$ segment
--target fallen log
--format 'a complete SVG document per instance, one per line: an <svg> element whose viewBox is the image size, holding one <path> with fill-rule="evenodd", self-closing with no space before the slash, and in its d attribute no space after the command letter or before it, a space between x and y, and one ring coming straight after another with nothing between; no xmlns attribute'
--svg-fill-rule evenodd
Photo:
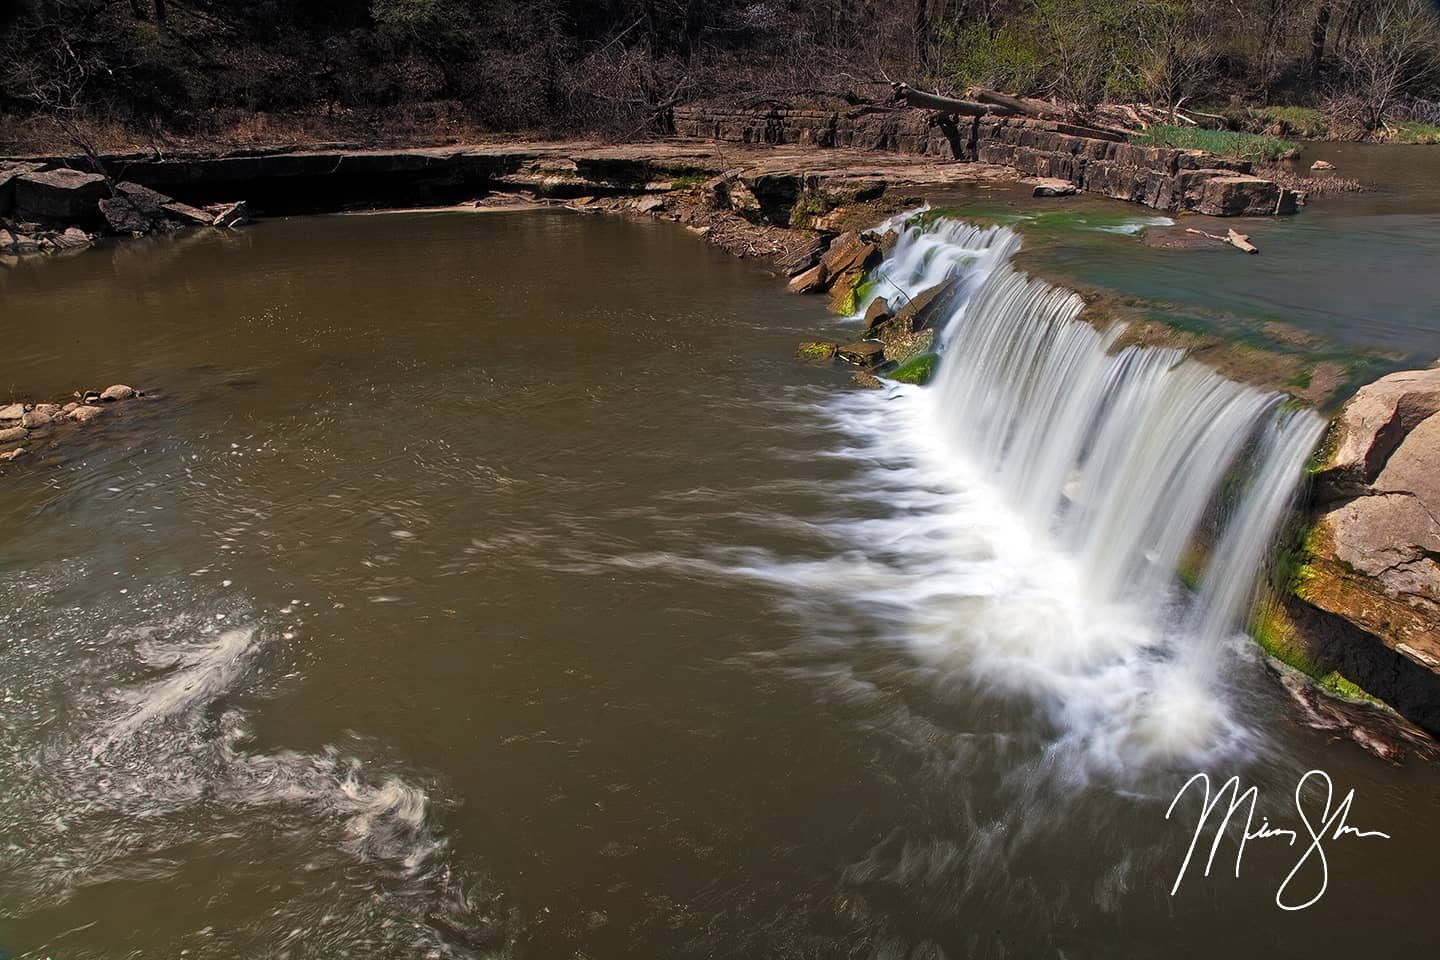
<svg viewBox="0 0 1440 960"><path fill-rule="evenodd" d="M1258 253L1258 249L1250 243L1248 235L1242 235L1232 228L1227 230L1227 242L1239 249L1249 254L1254 254Z"/></svg>
<svg viewBox="0 0 1440 960"><path fill-rule="evenodd" d="M979 116L1002 115L1014 112L994 105L940 96L917 90L905 83L896 81L891 83L894 90L894 101L904 101L908 106L926 108L964 116Z"/></svg>
<svg viewBox="0 0 1440 960"><path fill-rule="evenodd" d="M1013 112L1040 119L1053 120L1066 120L1070 114L1061 108L1042 100L1012 96L983 88L970 88L966 93L977 102L1003 107Z"/></svg>
<svg viewBox="0 0 1440 960"><path fill-rule="evenodd" d="M1227 235L1212 234L1195 228L1186 228L1187 233L1198 235L1214 241L1231 245L1248 254L1257 254L1259 249L1250 243L1248 235L1240 234L1232 229L1227 230Z"/></svg>

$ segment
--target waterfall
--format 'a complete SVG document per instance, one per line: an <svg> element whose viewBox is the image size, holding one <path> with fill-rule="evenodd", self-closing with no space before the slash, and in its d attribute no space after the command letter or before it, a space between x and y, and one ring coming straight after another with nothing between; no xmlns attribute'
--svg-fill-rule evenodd
<svg viewBox="0 0 1440 960"><path fill-rule="evenodd" d="M1240 627L1275 534L1324 424L1315 412L1291 409L1282 395L1232 381L1173 349L1136 346L1115 349L1122 325L1099 330L1079 317L1085 302L1076 294L1019 272L1010 263L1021 242L1013 230L907 214L886 224L900 234L892 251L874 271L872 290L894 303L954 277L959 291L937 326L941 361L930 404L936 438L991 486L1030 531L1072 557L1088 604L1124 605L1183 634L1174 656L1196 675L1213 675L1219 644ZM1176 573L1184 554L1199 541L1208 546L1208 561L1195 591L1179 590Z"/></svg>

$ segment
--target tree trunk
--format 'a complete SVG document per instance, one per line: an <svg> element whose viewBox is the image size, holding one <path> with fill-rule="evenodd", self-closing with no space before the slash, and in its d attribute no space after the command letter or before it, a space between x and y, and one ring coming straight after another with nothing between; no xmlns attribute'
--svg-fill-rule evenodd
<svg viewBox="0 0 1440 960"><path fill-rule="evenodd" d="M1042 100L1014 97L991 90L980 88L971 88L967 93L980 103L1000 106L1014 112L1040 119L1057 120L1065 119L1067 115L1065 111Z"/></svg>
<svg viewBox="0 0 1440 960"><path fill-rule="evenodd" d="M891 83L895 91L894 97L896 101L904 101L908 106L926 108L963 116L976 116L997 115L1009 112L1003 108L976 102L949 98L917 90L902 82Z"/></svg>
<svg viewBox="0 0 1440 960"><path fill-rule="evenodd" d="M166 4L165 0L154 0L154 11L156 24L163 28L166 24Z"/></svg>
<svg viewBox="0 0 1440 960"><path fill-rule="evenodd" d="M1311 34L1311 71L1312 79L1318 79L1322 70L1330 19L1332 14L1330 3L1326 2L1320 5L1317 11Z"/></svg>

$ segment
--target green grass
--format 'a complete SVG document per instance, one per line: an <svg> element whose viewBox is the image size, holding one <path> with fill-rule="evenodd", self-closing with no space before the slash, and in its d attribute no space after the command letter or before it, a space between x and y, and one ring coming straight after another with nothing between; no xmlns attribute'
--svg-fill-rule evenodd
<svg viewBox="0 0 1440 960"><path fill-rule="evenodd" d="M1252 108L1251 113L1255 116L1268 120L1277 120L1286 124L1292 134L1306 139L1322 137L1327 131L1327 125L1323 115L1318 109L1308 107L1288 106L1268 106Z"/></svg>
<svg viewBox="0 0 1440 960"><path fill-rule="evenodd" d="M1249 160L1275 160L1292 150L1298 149L1298 143L1277 138L1253 134L1163 125L1157 125L1144 132L1132 134L1129 140L1136 144L1201 150L1221 156Z"/></svg>
<svg viewBox="0 0 1440 960"><path fill-rule="evenodd" d="M1415 122L1394 124L1393 142L1412 144L1431 144L1440 143L1440 126Z"/></svg>

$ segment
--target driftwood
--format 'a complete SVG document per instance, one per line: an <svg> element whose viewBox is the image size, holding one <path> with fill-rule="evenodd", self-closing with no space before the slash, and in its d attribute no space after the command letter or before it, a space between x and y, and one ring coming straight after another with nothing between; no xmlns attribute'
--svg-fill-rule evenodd
<svg viewBox="0 0 1440 960"><path fill-rule="evenodd" d="M905 102L908 106L926 108L963 116L978 116L1001 115L1012 112L998 106L971 101L945 97L918 90L903 82L892 82L895 100Z"/></svg>
<svg viewBox="0 0 1440 960"><path fill-rule="evenodd" d="M970 88L966 93L977 102L1002 107L1012 112L1040 119L1053 120L1064 120L1069 118L1069 113L1061 108L1042 100L1012 96L983 88Z"/></svg>
<svg viewBox="0 0 1440 960"><path fill-rule="evenodd" d="M1228 229L1226 235L1219 235L1193 228L1186 228L1187 233L1195 234L1217 242L1226 243L1248 254L1257 254L1259 249L1249 242L1249 236L1241 234L1233 229Z"/></svg>

